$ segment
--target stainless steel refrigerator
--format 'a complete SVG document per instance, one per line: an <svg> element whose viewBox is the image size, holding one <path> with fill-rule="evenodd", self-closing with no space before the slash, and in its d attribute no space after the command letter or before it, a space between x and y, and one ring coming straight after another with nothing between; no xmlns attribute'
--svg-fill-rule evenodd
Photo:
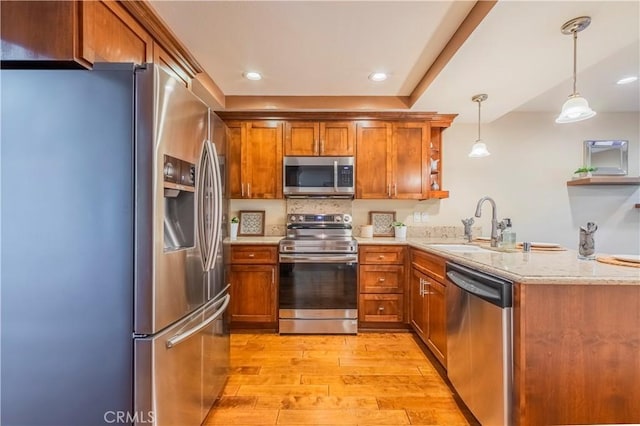
<svg viewBox="0 0 640 426"><path fill-rule="evenodd" d="M0 76L1 100L1 257L1 400L0 423L4 425L83 425L112 424L199 425L225 384L229 362L229 337L226 311L230 298L224 275L222 240L225 235L226 202L224 194L224 123L197 97L160 68L152 65L106 64L89 70L2 70Z"/></svg>

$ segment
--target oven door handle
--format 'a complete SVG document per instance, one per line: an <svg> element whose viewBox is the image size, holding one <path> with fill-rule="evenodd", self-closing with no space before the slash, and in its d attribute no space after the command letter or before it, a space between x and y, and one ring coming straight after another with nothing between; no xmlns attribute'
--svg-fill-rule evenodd
<svg viewBox="0 0 640 426"><path fill-rule="evenodd" d="M347 254L348 255L325 256L317 256L312 255L308 256L304 255L292 255L280 254L279 259L281 263L357 263L357 255Z"/></svg>

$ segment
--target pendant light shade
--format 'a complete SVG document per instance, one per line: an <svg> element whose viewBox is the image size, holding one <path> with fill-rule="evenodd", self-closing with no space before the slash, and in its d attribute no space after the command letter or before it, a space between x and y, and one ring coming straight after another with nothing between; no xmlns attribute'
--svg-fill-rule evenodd
<svg viewBox="0 0 640 426"><path fill-rule="evenodd" d="M576 89L576 75L577 53L577 33L588 27L591 21L590 17L583 16L571 20L565 23L561 28L562 33L568 35L573 35L573 92L568 99L563 105L560 115L556 118L555 122L560 124L569 123L580 121L590 118L597 114L589 106L588 101L579 94Z"/></svg>
<svg viewBox="0 0 640 426"><path fill-rule="evenodd" d="M467 155L472 158L478 158L485 157L490 155L485 143L482 142L481 137L481 130L480 126L481 120L481 103L487 99L489 95L483 94L479 94L472 97L472 101L478 103L478 137L476 141L472 147L471 152Z"/></svg>

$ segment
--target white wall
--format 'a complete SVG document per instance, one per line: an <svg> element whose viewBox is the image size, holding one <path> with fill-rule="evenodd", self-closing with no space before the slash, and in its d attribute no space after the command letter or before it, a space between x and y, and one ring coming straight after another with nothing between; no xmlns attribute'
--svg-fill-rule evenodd
<svg viewBox="0 0 640 426"><path fill-rule="evenodd" d="M519 240L556 242L570 248L577 248L579 228L589 221L597 222L599 229L595 236L597 252L622 253L640 253L640 209L634 208L635 203L640 203L640 186L565 186L574 170L582 165L583 141L589 139L621 139L629 141L629 176L638 176L640 171L639 135L640 115L635 113L600 114L589 120L571 124L555 124L553 115L546 113L512 113L482 127L482 137L492 155L481 159L469 159L467 154L477 135L477 124L454 124L444 132L444 188L450 190L450 198L440 202L439 211L431 217L434 224L459 224L459 218L472 216L478 200L485 195L491 196L497 203L498 218L511 217ZM481 224L485 235L489 234L491 209L487 203L482 209L482 218L476 220L476 224ZM435 201L420 202L416 207L426 210L433 210Z"/></svg>

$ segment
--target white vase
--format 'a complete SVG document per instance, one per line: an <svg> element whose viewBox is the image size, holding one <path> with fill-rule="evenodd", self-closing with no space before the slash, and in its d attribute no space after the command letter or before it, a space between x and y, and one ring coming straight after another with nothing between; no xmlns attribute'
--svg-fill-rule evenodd
<svg viewBox="0 0 640 426"><path fill-rule="evenodd" d="M407 233L407 226L394 226L394 231L396 240L397 239L406 239Z"/></svg>
<svg viewBox="0 0 640 426"><path fill-rule="evenodd" d="M230 239L233 240L237 240L238 229L239 227L239 223L235 223L231 222L230 225Z"/></svg>

